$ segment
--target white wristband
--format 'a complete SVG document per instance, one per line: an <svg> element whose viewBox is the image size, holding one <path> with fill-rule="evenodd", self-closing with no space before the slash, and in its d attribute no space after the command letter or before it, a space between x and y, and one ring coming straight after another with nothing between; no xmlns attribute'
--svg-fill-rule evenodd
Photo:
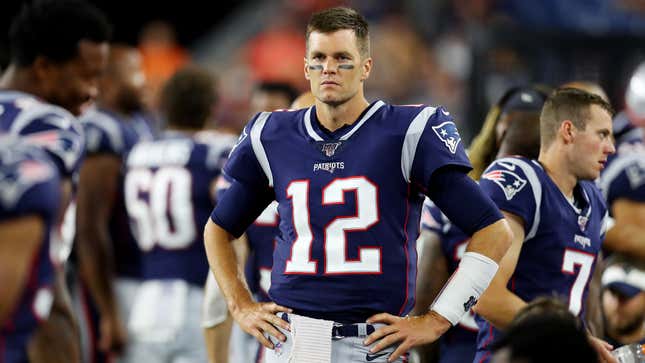
<svg viewBox="0 0 645 363"><path fill-rule="evenodd" d="M497 263L491 259L481 254L474 252L466 252L462 258L457 270L453 274L431 306L431 310L433 310L448 320L454 326L461 320L462 316L468 312L488 286L495 275L499 267Z"/></svg>

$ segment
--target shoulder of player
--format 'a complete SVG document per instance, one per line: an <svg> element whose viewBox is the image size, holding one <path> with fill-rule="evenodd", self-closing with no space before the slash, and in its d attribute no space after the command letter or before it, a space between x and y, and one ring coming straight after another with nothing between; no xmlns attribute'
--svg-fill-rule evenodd
<svg viewBox="0 0 645 363"><path fill-rule="evenodd" d="M107 146L111 151L119 153L128 148L128 142L124 123L109 113L96 109L89 111L78 119L82 125L87 143L87 148L89 152L96 151L100 143L107 143Z"/></svg>
<svg viewBox="0 0 645 363"><path fill-rule="evenodd" d="M45 200L59 193L59 183L60 179L57 168L43 152L37 148L31 148L14 145L16 147L0 156L3 160L0 163L0 180L2 180L2 188L0 188L0 203L3 210L8 211L15 209L19 203L23 203L27 197L33 200Z"/></svg>
<svg viewBox="0 0 645 363"><path fill-rule="evenodd" d="M11 126L11 131L21 134L27 130L31 133L49 129L58 129L82 135L82 128L78 125L76 117L66 110L58 106L44 102L32 97L26 96L23 98L15 98L14 104L20 110L16 116Z"/></svg>
<svg viewBox="0 0 645 363"><path fill-rule="evenodd" d="M512 172L512 173L525 176L534 173L542 167L539 164L533 160L522 156L510 156L506 157L500 158L494 161L488 166L484 172L484 175L490 171L500 170Z"/></svg>
<svg viewBox="0 0 645 363"><path fill-rule="evenodd" d="M481 177L480 184L487 182L492 182L498 185L502 190L509 201L516 195L524 190L532 190L536 199L540 199L542 187L541 175L544 174L541 167L536 161L520 156L512 156L498 159L493 162L484 172Z"/></svg>
<svg viewBox="0 0 645 363"><path fill-rule="evenodd" d="M405 135L413 133L422 133L430 127L438 133L440 128L449 124L454 125L454 121L450 113L440 106L434 106L425 104L403 105L391 105L387 104L383 107L384 117L387 121L389 126L393 127L401 133ZM453 128L456 132L456 127Z"/></svg>

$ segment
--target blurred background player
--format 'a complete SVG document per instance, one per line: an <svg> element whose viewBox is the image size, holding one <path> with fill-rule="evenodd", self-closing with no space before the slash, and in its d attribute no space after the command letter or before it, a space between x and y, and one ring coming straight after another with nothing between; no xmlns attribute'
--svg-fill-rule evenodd
<svg viewBox="0 0 645 363"><path fill-rule="evenodd" d="M142 283L137 292L129 321L132 346L132 362L156 361L205 362L207 358L200 330L200 310L203 299L203 288L208 272L208 264L205 257L201 229L215 203L215 181L234 142L232 138L224 137L217 141L210 138L208 143L200 141L198 135L212 115L217 99L214 78L204 70L190 67L179 71L168 80L161 93L161 109L167 127L156 141L138 143L129 154L126 165L125 188L126 203L128 214L133 223L136 239L142 251Z"/></svg>
<svg viewBox="0 0 645 363"><path fill-rule="evenodd" d="M626 109L615 117L614 128L621 128L621 134L616 137L616 155L609 159L606 167L603 171L599 182L599 186L607 202L612 217L615 221L617 227L614 232L615 236L608 235L607 248L612 251L628 255L645 262L645 233L641 230L645 223L645 151L643 129L645 125L645 95L642 90L645 79L645 62L635 70L631 78L625 95L626 103Z"/></svg>
<svg viewBox="0 0 645 363"><path fill-rule="evenodd" d="M475 307L479 329L476 362L488 362L490 358L490 345L499 334L500 329L505 329L520 309L536 297L557 295L568 302L570 311L577 316L583 316L588 286L607 227L608 215L604 200L592 181L598 177L608 156L615 151L611 134L611 108L601 97L576 89L565 88L554 91L545 103L540 116L540 153L537 161L519 157L497 159L483 174L479 184L500 207L508 219L514 234L513 245L500 264L501 269ZM609 353L609 345L590 336L591 341L603 359L614 362Z"/></svg>
<svg viewBox="0 0 645 363"><path fill-rule="evenodd" d="M250 103L250 115L252 116L260 112L271 111L290 108L290 106L294 100L298 97L298 91L287 83L279 82L261 82L253 89L249 103Z"/></svg>
<svg viewBox="0 0 645 363"><path fill-rule="evenodd" d="M43 147L51 156L59 171L61 179L61 210L67 208L72 192L72 182L78 171L83 154L84 144L81 127L73 116L80 114L97 96L99 78L105 67L109 48L108 42L111 29L104 15L87 2L72 0L40 1L25 5L13 21L9 33L11 56L9 65L0 80L0 130ZM60 229L63 212L57 218L52 239L52 260L58 267L54 285L55 297L49 320L40 326L30 349L47 356L48 351L68 348L66 361L75 362L78 358L77 337L71 337L72 342L64 341L71 334L62 334L61 331L76 333L76 327L70 308L63 277L63 264L72 246L62 244Z"/></svg>
<svg viewBox="0 0 645 363"><path fill-rule="evenodd" d="M598 362L598 356L588 341L584 328L576 317L570 312L565 304L554 298L538 298L519 311L500 340L495 343L493 348L494 354L491 361L495 363L536 363L549 362L558 363L581 362Z"/></svg>
<svg viewBox="0 0 645 363"><path fill-rule="evenodd" d="M486 160L488 156L476 154L482 152L493 154L498 158L514 155L520 155L529 158L537 158L539 151L539 117L542 106L547 96L545 87L519 87L508 90L489 112L485 125L495 125L495 128L484 127L481 132L487 135L479 137L480 144L487 144L490 140L495 141L492 148L474 149L469 152L470 158ZM421 314L432 302L450 276L456 269L469 241L470 237L449 221L431 201L426 200L421 220L422 229L417 248L419 252L419 270L417 276L417 299L413 314ZM421 363L435 361L446 363L471 362L475 355L478 328L472 312L463 317L459 324L451 329L440 339L438 352L430 347L423 347L419 350Z"/></svg>
<svg viewBox="0 0 645 363"><path fill-rule="evenodd" d="M616 255L609 263L602 276L602 308L605 321L605 340L616 347L633 343L645 344L645 262Z"/></svg>
<svg viewBox="0 0 645 363"><path fill-rule="evenodd" d="M48 155L35 146L26 144L11 136L0 136L0 242L0 315L0 361L15 363L28 361L27 347L38 325L48 319L53 299L53 268L49 257L50 237L54 232L60 211L61 191L59 171ZM31 362L62 361L68 358L78 361L78 356L61 355L50 349L51 355L43 356L33 349L29 358ZM59 334L67 336L66 342L74 339L73 332L60 330Z"/></svg>
<svg viewBox="0 0 645 363"><path fill-rule="evenodd" d="M134 47L112 44L110 51L107 67L99 82L99 94L95 107L84 113L80 120L83 126L86 143L86 155L80 171L79 185L76 201L76 247L80 275L82 281L77 300L83 306L76 309L83 314L82 334L85 360L95 362L106 361L106 353L121 353L125 343L125 327L136 289L141 278L139 249L131 234L123 194L123 171L127 154L137 141L153 139L153 129L143 117L145 77L142 70L140 52Z"/></svg>
<svg viewBox="0 0 645 363"><path fill-rule="evenodd" d="M279 231L278 226L279 219L276 202L272 202L247 229L242 239L247 244L244 273L247 285L256 300L262 302L271 302L268 293L271 281L271 270L273 262L273 251L275 243L275 237ZM273 82L264 82L257 85L252 93L250 102L252 115L261 112L288 109L296 97L297 91L287 83ZM262 345L252 336L245 332L235 323L231 332L229 362L257 362L262 361L263 355ZM212 346L215 341L214 337L208 337L216 333L211 329L206 329L206 339L209 352L218 352L218 347ZM222 175L218 193L224 193L230 182ZM211 361L220 361L211 354ZM214 279L210 284L215 283ZM202 324L206 327L212 327Z"/></svg>

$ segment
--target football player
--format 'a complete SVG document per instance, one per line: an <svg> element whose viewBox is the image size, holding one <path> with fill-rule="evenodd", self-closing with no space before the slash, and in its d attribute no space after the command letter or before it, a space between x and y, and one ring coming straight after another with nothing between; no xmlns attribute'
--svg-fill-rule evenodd
<svg viewBox="0 0 645 363"><path fill-rule="evenodd" d="M216 141L210 133L205 143L199 134L211 116L216 102L215 81L206 71L191 67L178 71L166 84L161 93L161 109L168 126L156 141L137 143L129 154L126 164L125 193L127 212L133 224L135 237L142 252L142 283L138 289L130 315L129 326L132 342L130 358L133 362L160 361L205 362L207 358L200 330L200 312L204 296L203 288L208 272L208 264L204 254L203 239L200 228L206 221L215 201L215 184L227 155L236 140L233 136L221 135Z"/></svg>
<svg viewBox="0 0 645 363"><path fill-rule="evenodd" d="M499 211L467 175L470 166L454 122L446 109L426 106L391 106L382 101L368 102L364 97L363 84L368 79L372 65L366 21L356 11L346 8L332 8L313 15L306 34L307 48L304 71L316 100L314 107L297 111L259 113L245 128L225 167L225 172L232 180L231 186L218 203L206 225L205 242L210 264L234 318L246 332L253 335L267 348L267 361L348 361L357 357L361 361L402 361L411 347L434 341L469 310L497 271L497 263L506 251L511 234ZM459 268L430 310L420 317L404 318L414 305L416 266L416 245L423 194L429 195L455 223L473 236ZM255 302L239 276L230 240L241 235L273 199L278 202L280 232L276 241L269 294L274 303ZM477 206L466 213L458 206L466 201Z"/></svg>

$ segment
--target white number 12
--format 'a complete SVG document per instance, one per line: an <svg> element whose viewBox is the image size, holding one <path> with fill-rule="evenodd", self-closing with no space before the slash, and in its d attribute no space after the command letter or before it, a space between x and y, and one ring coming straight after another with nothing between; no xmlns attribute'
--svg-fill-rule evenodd
<svg viewBox="0 0 645 363"><path fill-rule="evenodd" d="M378 208L377 187L364 176L339 179L336 179L323 188L322 195L322 205L336 205L345 203L345 193L349 191L356 191L356 216L337 217L326 226L324 233L325 265L324 274L381 274L381 247L359 247L358 260L351 260L347 258L347 247L346 232L367 230L379 221ZM292 199L293 211L293 223L296 234L296 238L292 246L291 258L286 261L285 274L317 274L317 261L311 259L311 250L313 239L309 211L309 180L298 180L290 183L287 189L287 196Z"/></svg>

